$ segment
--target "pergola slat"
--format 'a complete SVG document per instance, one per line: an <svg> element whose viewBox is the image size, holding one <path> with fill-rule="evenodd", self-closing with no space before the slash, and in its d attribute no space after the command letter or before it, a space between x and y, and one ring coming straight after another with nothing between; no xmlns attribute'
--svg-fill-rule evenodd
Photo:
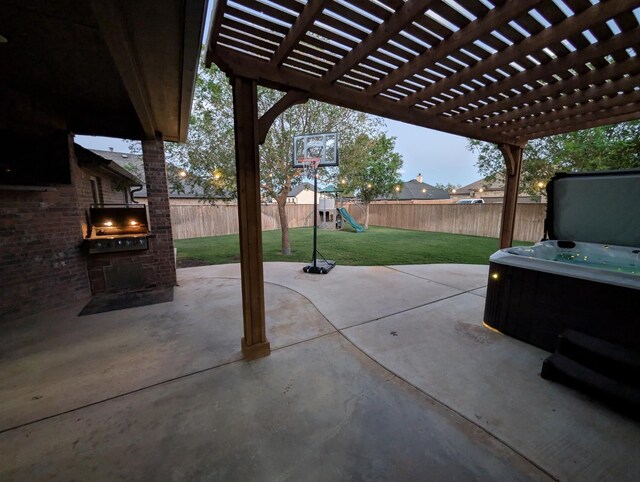
<svg viewBox="0 0 640 482"><path fill-rule="evenodd" d="M419 0L408 0L399 11L393 14L364 40L361 44L349 53L327 73L323 80L329 82L333 82L338 79L370 54L378 49L392 37L402 30L408 24L423 13L434 2Z"/></svg>
<svg viewBox="0 0 640 482"><path fill-rule="evenodd" d="M477 20L455 33L448 39L439 43L438 46L426 51L422 54L395 71L378 83L368 89L367 94L376 94L395 84L404 78L421 71L426 67L430 65L461 47L470 42L480 33L494 29L498 25L513 17L514 13L512 8L504 7L491 11L487 16ZM540 0L526 0L519 3L518 10L525 10L538 3Z"/></svg>
<svg viewBox="0 0 640 482"><path fill-rule="evenodd" d="M276 65L280 66L284 60L296 46L301 39L305 36L309 26L313 21L323 10L329 0L309 0L300 15L296 20L293 26L287 34L271 59Z"/></svg>
<svg viewBox="0 0 640 482"><path fill-rule="evenodd" d="M330 101L337 105L434 129L447 132L454 132L460 135L487 140L498 143L513 143L513 139L497 134L487 133L487 138L480 136L481 129L468 125L454 123L445 119L433 117L418 109L395 110L395 102L378 97L374 100L363 93L337 84L328 84L320 79L304 75L299 72L279 69L269 62L247 58L238 52L220 46L217 51L220 56L220 62L228 68L233 69L234 74L248 79L252 79L263 85L282 90L294 89L309 92L310 97L325 102Z"/></svg>
<svg viewBox="0 0 640 482"><path fill-rule="evenodd" d="M638 112L640 109L640 103L631 103L616 107L611 107L599 112L593 112L583 115L574 117L567 122L558 122L551 126L547 129L538 131L519 137L520 141L526 141L542 137L572 132L576 132L575 125L579 124L583 130L601 126L621 123L638 119Z"/></svg>
<svg viewBox="0 0 640 482"><path fill-rule="evenodd" d="M635 58L619 63L614 63L603 69L591 71L583 76L577 76L565 81L555 83L527 93L519 97L518 102L533 104L522 108L513 108L505 113L489 117L475 123L484 127L488 127L499 123L561 107L563 104L574 103L587 100L596 94L601 95L608 95L618 89L624 90L634 86L628 84L630 78L625 78L618 81L605 82L629 74L636 83L635 85L640 85L640 78L636 77L640 70L640 61ZM543 100L547 98L551 98L564 93L569 94L558 98ZM571 93L575 89L580 91ZM595 86L589 88L590 84Z"/></svg>
<svg viewBox="0 0 640 482"><path fill-rule="evenodd" d="M514 88L519 88L528 83L533 84L538 80L557 72L569 69L578 65L584 65L598 58L602 58L610 52L627 48L637 43L637 35L640 35L640 29L636 29L631 35L624 36L620 35L602 43L598 43L569 54L565 57L557 58L528 71L522 72L500 83L493 84L484 89L480 89L448 103L431 110L435 114L469 103L474 103ZM474 109L466 114L455 117L462 121L491 112L495 109L492 104Z"/></svg>
<svg viewBox="0 0 640 482"><path fill-rule="evenodd" d="M564 126L574 122L574 117L581 116L600 111L606 111L618 107L639 103L640 101L640 91L635 91L628 89L631 93L622 94L596 101L589 102L573 107L566 107L558 110L552 113L544 113L530 119L521 121L515 124L514 128L503 131L518 137L524 136L534 133L548 130L552 127L557 126Z"/></svg>
<svg viewBox="0 0 640 482"><path fill-rule="evenodd" d="M438 95L454 87L478 77L530 53L541 50L550 43L563 39L568 35L582 30L595 23L606 21L614 15L630 9L633 5L632 0L615 0L617 1L598 4L578 15L568 18L556 25L524 40L520 43L509 47L503 51L487 60L479 63L425 89L400 101L402 105L411 106L422 100Z"/></svg>

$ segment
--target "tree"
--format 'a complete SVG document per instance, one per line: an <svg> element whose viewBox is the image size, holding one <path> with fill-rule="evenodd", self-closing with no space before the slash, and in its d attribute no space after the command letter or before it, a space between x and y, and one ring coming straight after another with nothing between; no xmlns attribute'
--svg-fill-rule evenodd
<svg viewBox="0 0 640 482"><path fill-rule="evenodd" d="M216 66L206 70L202 65L197 78L187 143L183 145L171 145L167 148L172 162L179 167L169 174L173 189L181 190L186 186L202 188L204 198L211 202L221 198L236 197L236 189L232 94L231 86L224 74ZM286 255L291 253L286 206L287 192L304 180L302 170L292 168L292 152L293 138L295 134L338 131L340 151L348 150L358 137L365 134L376 134L384 125L379 119L362 113L315 101L310 101L304 104L291 107L277 118L269 131L265 142L260 148L260 166L262 195L265 200L275 199L278 206L282 237L282 253ZM258 87L258 105L259 115L263 114L283 96L283 92ZM327 177L327 172L321 169L320 175Z"/></svg>
<svg viewBox="0 0 640 482"><path fill-rule="evenodd" d="M346 149L345 156L340 166L339 177L338 181L345 192L355 194L365 204L365 221L364 226L367 230L369 223L369 206L373 200L395 194L400 190L403 183L399 172L403 164L403 159L395 150L395 138L382 133L375 136L360 135L353 144Z"/></svg>
<svg viewBox="0 0 640 482"><path fill-rule="evenodd" d="M272 126L265 142L261 148L261 185L265 195L276 200L281 225L282 253L286 255L290 254L290 244L286 206L287 193L294 187L303 181L304 174L302 170L293 168L292 161L293 138L296 134L328 132L338 131L339 159L345 158L344 153L349 152L359 136L378 131L381 126L380 121L365 114L312 100L304 104L291 107L278 117ZM260 88L259 97L260 112L264 112L280 98L281 92ZM320 169L318 175L327 179L335 169Z"/></svg>
<svg viewBox="0 0 640 482"><path fill-rule="evenodd" d="M523 162L520 186L520 191L534 195L540 195L548 180L557 172L592 171L640 167L640 120L620 124L600 127L533 140L528 143L523 154ZM505 175L505 165L503 157L496 145L469 139L468 149L478 154L476 165L480 173L486 177L488 181L494 181L497 174Z"/></svg>
<svg viewBox="0 0 640 482"><path fill-rule="evenodd" d="M461 187L461 186L462 185L449 183L445 184L441 183L437 183L433 186L444 191L449 192L455 191Z"/></svg>
<svg viewBox="0 0 640 482"><path fill-rule="evenodd" d="M232 93L231 86L223 73L217 68L208 70L201 64L196 81L187 142L183 144L165 143L169 161L167 172L171 187L178 192L183 192L187 187L199 193L203 200L213 203L220 199L231 199L236 197L235 149L234 142Z"/></svg>

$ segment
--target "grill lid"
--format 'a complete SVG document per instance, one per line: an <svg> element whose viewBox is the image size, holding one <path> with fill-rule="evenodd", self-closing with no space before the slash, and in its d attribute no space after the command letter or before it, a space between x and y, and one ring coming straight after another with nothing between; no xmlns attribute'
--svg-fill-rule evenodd
<svg viewBox="0 0 640 482"><path fill-rule="evenodd" d="M108 205L98 207L92 206L89 211L91 226L91 237L103 236L126 235L143 235L149 233L146 206L142 205Z"/></svg>

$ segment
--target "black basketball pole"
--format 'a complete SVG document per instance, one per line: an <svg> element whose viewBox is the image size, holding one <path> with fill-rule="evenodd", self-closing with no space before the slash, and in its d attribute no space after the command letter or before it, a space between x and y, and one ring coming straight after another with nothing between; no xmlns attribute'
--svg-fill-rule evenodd
<svg viewBox="0 0 640 482"><path fill-rule="evenodd" d="M314 226L313 249L313 265L314 269L317 269L317 241L318 219L318 215L317 192L317 167L315 167L313 171L314 179Z"/></svg>
<svg viewBox="0 0 640 482"><path fill-rule="evenodd" d="M318 182L317 175L317 167L313 168L314 184L314 207L313 211L314 219L313 248L312 264L303 268L303 271L307 273L320 274L327 274L336 265L335 261L326 259L320 254L322 260L318 263L318 257L319 253L317 249L318 217L318 197L317 186Z"/></svg>

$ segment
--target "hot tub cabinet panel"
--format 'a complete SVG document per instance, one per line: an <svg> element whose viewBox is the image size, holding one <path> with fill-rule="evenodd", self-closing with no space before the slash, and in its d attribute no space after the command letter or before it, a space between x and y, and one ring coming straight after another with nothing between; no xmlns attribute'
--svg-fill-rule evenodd
<svg viewBox="0 0 640 482"><path fill-rule="evenodd" d="M640 290L632 286L625 286L571 276L571 270L586 270L581 266L559 267L568 274L549 273L548 264L554 262L531 259L531 267L515 266L493 261L490 265L484 320L487 325L503 333L551 352L555 349L558 335L567 329L572 329L628 347L640 349ZM536 260L542 265L542 269L536 269Z"/></svg>

